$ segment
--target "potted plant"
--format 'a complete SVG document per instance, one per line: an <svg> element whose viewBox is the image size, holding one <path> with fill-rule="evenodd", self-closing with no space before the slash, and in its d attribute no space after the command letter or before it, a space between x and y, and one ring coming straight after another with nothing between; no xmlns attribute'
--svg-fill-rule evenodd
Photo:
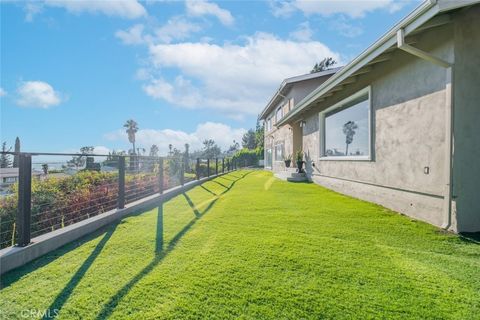
<svg viewBox="0 0 480 320"><path fill-rule="evenodd" d="M303 169L303 162L304 164L303 158L304 154L303 151L299 150L295 153L296 162L297 166L297 171L300 173L304 172Z"/></svg>
<svg viewBox="0 0 480 320"><path fill-rule="evenodd" d="M292 157L291 155L287 155L285 159L284 160L284 161L286 168L289 168L291 164Z"/></svg>

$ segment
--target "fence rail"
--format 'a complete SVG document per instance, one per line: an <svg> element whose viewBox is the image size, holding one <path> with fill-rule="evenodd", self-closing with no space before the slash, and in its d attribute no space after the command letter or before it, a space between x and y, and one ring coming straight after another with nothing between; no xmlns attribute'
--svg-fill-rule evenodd
<svg viewBox="0 0 480 320"><path fill-rule="evenodd" d="M190 181L236 170L238 163L231 158L193 159L183 157L159 157L128 155L119 155L52 153L27 153L1 152L18 157L18 172L12 170L10 179L17 180L5 187L2 179L2 193L0 197L0 248L12 246L28 246L32 238L64 227L117 208L122 210L127 204L155 194L161 194L166 190L186 183ZM75 157L77 165L66 165L67 161L60 161L58 157ZM64 163L61 169L55 167Z"/></svg>

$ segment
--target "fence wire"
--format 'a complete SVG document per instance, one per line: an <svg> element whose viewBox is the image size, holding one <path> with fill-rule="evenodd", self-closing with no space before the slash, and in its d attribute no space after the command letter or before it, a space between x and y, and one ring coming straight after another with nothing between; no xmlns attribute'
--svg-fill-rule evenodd
<svg viewBox="0 0 480 320"><path fill-rule="evenodd" d="M114 209L119 207L119 175L121 163L118 156L79 155L69 159L65 156L58 155L34 154L32 158L32 167L30 232L32 238L45 234ZM158 157L124 156L125 169L124 200L126 204L157 194L169 189L194 180L229 171L234 169L233 163L227 159L190 159L182 156L176 157ZM18 168L12 168L12 179L7 184L3 183L0 196L0 248L8 247L16 244L18 239L17 214L19 197L18 178Z"/></svg>

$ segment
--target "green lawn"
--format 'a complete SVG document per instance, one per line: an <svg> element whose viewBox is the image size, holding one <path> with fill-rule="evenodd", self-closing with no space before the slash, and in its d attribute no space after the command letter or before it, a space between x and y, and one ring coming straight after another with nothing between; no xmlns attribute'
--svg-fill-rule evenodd
<svg viewBox="0 0 480 320"><path fill-rule="evenodd" d="M58 319L145 319L162 318L179 319L217 318L279 319L320 318L348 319L357 318L480 319L480 245L372 204L338 194L313 184L298 184L283 182L262 171L238 171L211 181L165 203L162 208L129 217L76 243L69 245L4 276L0 293L1 317L8 319L21 318L28 310L49 311L52 316L58 311Z"/></svg>

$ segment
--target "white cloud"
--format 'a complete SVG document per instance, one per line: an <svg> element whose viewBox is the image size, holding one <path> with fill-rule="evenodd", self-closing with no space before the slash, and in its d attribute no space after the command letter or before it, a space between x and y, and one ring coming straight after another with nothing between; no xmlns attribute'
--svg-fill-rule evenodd
<svg viewBox="0 0 480 320"><path fill-rule="evenodd" d="M43 10L43 6L42 3L38 2L27 2L25 5L24 10L26 14L25 17L25 21L30 22L32 22L35 15L36 15L42 11Z"/></svg>
<svg viewBox="0 0 480 320"><path fill-rule="evenodd" d="M294 39L299 41L304 42L310 41L313 35L313 31L310 27L310 25L308 21L307 21L300 24L298 29L290 33L290 37Z"/></svg>
<svg viewBox="0 0 480 320"><path fill-rule="evenodd" d="M167 23L163 26L155 30L155 34L157 39L162 42L169 43L173 40L182 40L189 37L192 33L197 32L201 30L200 26L196 24L190 22L181 17L174 17L169 19Z"/></svg>
<svg viewBox="0 0 480 320"><path fill-rule="evenodd" d="M201 96L197 89L192 85L190 81L180 75L177 76L172 84L162 79L152 79L151 82L143 86L144 91L150 96L156 99L163 99L170 103L194 109L201 101Z"/></svg>
<svg viewBox="0 0 480 320"><path fill-rule="evenodd" d="M182 40L188 38L191 34L203 30L199 25L190 22L181 16L177 16L168 20L166 24L153 30L153 34L144 34L144 25L140 24L135 25L126 30L118 30L114 35L121 40L124 44L129 45L149 44L160 43L169 43L175 40Z"/></svg>
<svg viewBox="0 0 480 320"><path fill-rule="evenodd" d="M53 89L51 85L45 82L39 81L27 81L21 83L17 90L18 95L17 104L21 106L42 108L46 109L52 106L59 105L62 99L59 93Z"/></svg>
<svg viewBox="0 0 480 320"><path fill-rule="evenodd" d="M228 26L233 25L234 21L234 17L232 15L228 10L220 8L217 4L213 3L203 0L196 1L192 0L187 0L186 5L187 13L192 16L201 16L210 15L214 16L219 19L221 23Z"/></svg>
<svg viewBox="0 0 480 320"><path fill-rule="evenodd" d="M7 95L7 91L6 91L2 88L0 86L0 97L6 96Z"/></svg>
<svg viewBox="0 0 480 320"><path fill-rule="evenodd" d="M307 16L314 15L330 16L336 14L342 14L347 15L353 18L359 18L364 17L366 13L381 9L390 12L395 12L402 8L405 3L405 1L399 3L392 0L320 0L316 1L306 0L292 0L290 1L276 2L271 2L272 12L275 17L287 17L296 11L300 11Z"/></svg>
<svg viewBox="0 0 480 320"><path fill-rule="evenodd" d="M124 44L131 45L136 45L144 43L145 41L143 34L144 26L141 24L137 24L125 31L123 30L118 30L115 34L115 36L121 40Z"/></svg>
<svg viewBox="0 0 480 320"><path fill-rule="evenodd" d="M233 140L240 141L246 130L242 128L235 129L222 123L206 122L198 125L195 131L190 133L179 130L165 129L161 130L151 129L140 129L136 135L136 141L138 146L149 148L152 144L156 144L160 150L160 154L166 154L168 151L168 145L171 144L178 149L183 150L186 142L190 145L190 150L197 150L202 148L202 141L206 139L213 139L224 151L232 144ZM104 135L104 138L111 141L122 141L128 144L128 139L124 130L118 130Z"/></svg>
<svg viewBox="0 0 480 320"><path fill-rule="evenodd" d="M161 77L150 77L150 82L144 85L143 89L149 95L157 99L162 99L179 106L190 108L208 108L218 110L236 118L246 115L256 115L263 107L283 79L292 76L307 73L315 62L329 56L341 62L339 55L320 42L315 41L299 42L281 39L269 34L259 33L246 39L244 44L228 44L221 45L206 43L186 43L149 45L152 73L157 72L161 73L165 69L175 69L180 75L170 82Z"/></svg>
<svg viewBox="0 0 480 320"><path fill-rule="evenodd" d="M135 19L147 15L147 12L140 2L136 0L43 0L45 1L28 2L25 7L26 13L26 21L32 21L34 15L40 12L44 6L63 8L71 13L78 14L87 12L88 13L98 13L110 16L115 16L130 19Z"/></svg>

